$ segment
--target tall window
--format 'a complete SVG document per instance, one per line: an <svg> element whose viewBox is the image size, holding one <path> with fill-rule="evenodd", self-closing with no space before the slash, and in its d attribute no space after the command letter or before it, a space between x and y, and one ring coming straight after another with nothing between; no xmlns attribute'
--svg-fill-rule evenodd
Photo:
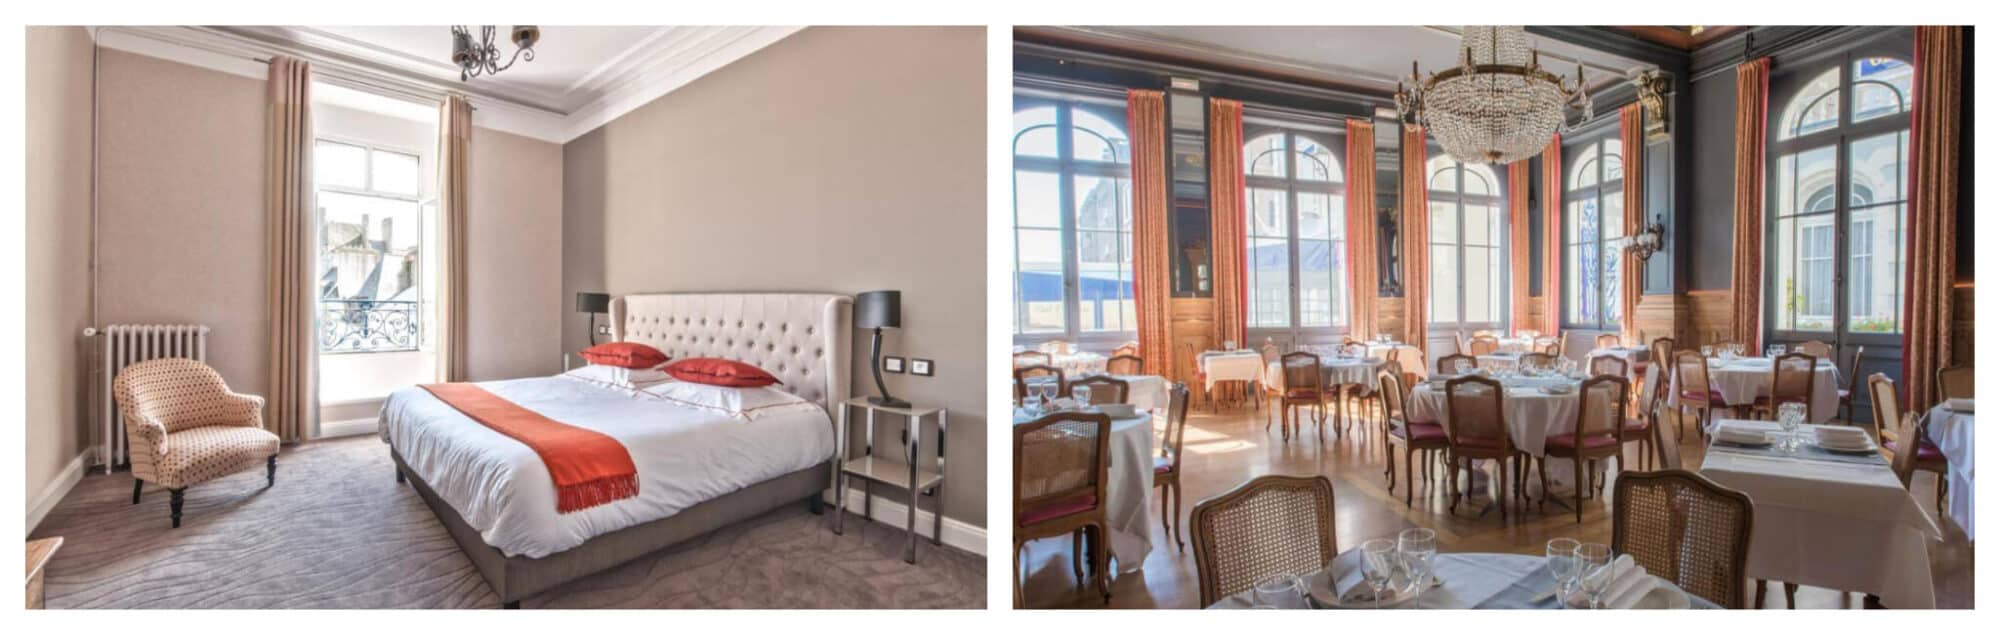
<svg viewBox="0 0 2000 635"><path fill-rule="evenodd" d="M1124 127L1124 111L1119 104L1018 97L1014 117L1014 331L1017 337L1078 340L1101 334L1107 339L1126 339L1135 328L1131 250L1130 142Z"/></svg>
<svg viewBox="0 0 2000 635"><path fill-rule="evenodd" d="M1329 135L1302 131L1269 128L1253 131L1242 152L1245 169L1246 263L1250 328L1266 329L1344 329L1348 322L1345 228L1344 174Z"/></svg>
<svg viewBox="0 0 2000 635"><path fill-rule="evenodd" d="M1584 145L1572 160L1565 186L1564 250L1565 324L1575 328L1602 330L1618 330L1622 318L1620 257L1618 251L1608 245L1609 241L1623 235L1624 216L1622 147L1619 139L1614 136Z"/></svg>
<svg viewBox="0 0 2000 635"><path fill-rule="evenodd" d="M319 225L318 286L320 345L322 352L374 352L415 350L424 343L422 266L424 238L425 203L419 199L425 177L417 154L325 139L316 140L313 162Z"/></svg>
<svg viewBox="0 0 2000 635"><path fill-rule="evenodd" d="M1833 67L1787 78L1796 85L1783 100L1774 125L1771 208L1770 307L1773 329L1783 337L1818 338L1901 332L1904 262L1903 239L1907 186L1911 66L1889 57L1849 57Z"/></svg>
<svg viewBox="0 0 2000 635"><path fill-rule="evenodd" d="M1429 160L1427 166L1430 209L1430 287L1429 320L1432 328L1463 329L1497 328L1502 320L1507 263L1502 250L1503 225L1502 196L1497 177L1489 166L1461 164L1442 154Z"/></svg>

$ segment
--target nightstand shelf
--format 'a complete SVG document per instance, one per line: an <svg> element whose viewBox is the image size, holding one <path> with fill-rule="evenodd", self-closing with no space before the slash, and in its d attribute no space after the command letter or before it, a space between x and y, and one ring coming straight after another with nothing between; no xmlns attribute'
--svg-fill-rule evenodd
<svg viewBox="0 0 2000 635"><path fill-rule="evenodd" d="M869 456L847 461L842 470L848 476L861 478L871 482L902 489L908 489L909 475L909 466L902 462L891 462L878 457ZM923 469L920 464L916 481L920 490L929 490L943 481L943 474Z"/></svg>
<svg viewBox="0 0 2000 635"><path fill-rule="evenodd" d="M882 406L871 403L865 398L852 398L843 402L839 408L835 479L836 507L833 530L837 535L844 532L848 493L852 480L859 479L863 486L863 518L872 520L872 485L879 484L908 491L906 526L909 541L905 561L914 564L918 537L917 518L920 497L928 496L934 502L932 544L941 544L942 510L936 506L944 483L945 459L944 435L948 427L948 414L943 408ZM906 423L900 456L876 456L875 427L878 414L901 417ZM850 426L855 420L849 413L857 408L866 414L861 419L865 426L862 456L854 457L849 441L852 436ZM934 416L937 423L936 460L930 461L923 457L923 421Z"/></svg>

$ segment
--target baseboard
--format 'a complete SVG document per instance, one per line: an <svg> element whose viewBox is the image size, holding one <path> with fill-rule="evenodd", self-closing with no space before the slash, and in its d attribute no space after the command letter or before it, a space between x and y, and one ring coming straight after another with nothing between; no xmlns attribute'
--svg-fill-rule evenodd
<svg viewBox="0 0 2000 635"><path fill-rule="evenodd" d="M946 545L984 557L987 552L987 529L946 517L942 521L942 542ZM907 521L907 504L878 494L874 500L872 520L899 529L905 528ZM934 521L933 512L919 509L917 516L918 533L921 537L929 539ZM860 489L850 489L848 493L847 510L858 516L864 508L866 496ZM826 497L829 506L833 506L832 495L829 491Z"/></svg>
<svg viewBox="0 0 2000 635"><path fill-rule="evenodd" d="M27 533L31 534L46 516L73 488L81 479L93 453L90 449L73 458L50 484L38 495L29 509L25 526Z"/></svg>
<svg viewBox="0 0 2000 635"><path fill-rule="evenodd" d="M317 439L325 439L346 436L373 434L379 430L379 420L372 418L365 418L328 422L321 422Z"/></svg>

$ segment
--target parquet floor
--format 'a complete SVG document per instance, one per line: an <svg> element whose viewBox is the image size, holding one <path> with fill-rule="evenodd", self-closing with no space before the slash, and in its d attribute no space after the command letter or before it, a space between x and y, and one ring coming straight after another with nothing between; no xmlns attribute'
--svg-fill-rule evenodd
<svg viewBox="0 0 2000 635"><path fill-rule="evenodd" d="M1586 499L1581 526L1570 511L1551 504L1539 512L1532 503L1527 514L1502 521L1497 511L1475 519L1484 496L1470 506L1462 502L1457 517L1448 513L1444 486L1428 492L1419 473L1414 507L1405 508L1400 464L1396 492L1387 491L1380 437L1357 432L1335 440L1330 427L1324 445L1314 439L1310 422L1304 438L1281 443L1276 427L1265 429L1267 411L1225 410L1220 414L1192 412L1185 440L1183 523L1196 502L1221 493L1253 477L1268 474L1326 474L1335 484L1338 545L1344 550L1372 537L1392 537L1402 529L1420 526L1437 530L1444 551L1541 554L1547 540L1560 536L1609 543L1611 529L1608 498ZM1141 571L1116 577L1109 608L1198 608L1199 600L1192 547L1183 553L1157 527L1160 501L1156 492L1150 497L1155 545ZM1029 544L1016 568L1027 608L1107 608L1096 593L1077 588L1071 575L1069 539L1044 539ZM1972 547L1961 530L1947 520L1940 520L1946 539L1930 548L1938 608L1971 608L1974 596ZM1797 594L1799 608L1861 608L1861 595L1804 586ZM1915 494L1930 514L1936 480L1921 472L1915 478ZM1692 433L1680 449L1685 465L1698 466L1703 450ZM1771 583L1766 608L1785 609L1782 585ZM1531 475L1531 495L1540 496Z"/></svg>

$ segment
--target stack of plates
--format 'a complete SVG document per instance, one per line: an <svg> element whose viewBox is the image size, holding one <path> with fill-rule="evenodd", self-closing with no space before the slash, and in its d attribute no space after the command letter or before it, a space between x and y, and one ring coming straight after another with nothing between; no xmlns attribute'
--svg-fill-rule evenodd
<svg viewBox="0 0 2000 635"><path fill-rule="evenodd" d="M1819 446L1830 451L1843 452L1871 452L1876 450L1875 444L1866 431L1856 427L1831 425L1815 428L1815 440Z"/></svg>
<svg viewBox="0 0 2000 635"><path fill-rule="evenodd" d="M1717 426L1714 437L1718 441L1735 445L1755 447L1769 445L1771 441L1766 431L1727 424L1722 424Z"/></svg>

